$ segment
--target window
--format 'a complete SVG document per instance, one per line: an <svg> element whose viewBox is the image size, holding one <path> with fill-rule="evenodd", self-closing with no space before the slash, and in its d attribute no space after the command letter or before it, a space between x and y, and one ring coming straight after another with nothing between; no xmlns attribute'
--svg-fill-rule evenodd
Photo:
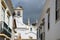
<svg viewBox="0 0 60 40"><path fill-rule="evenodd" d="M42 32L41 35L41 40L43 39L42 36Z"/></svg>
<svg viewBox="0 0 60 40"><path fill-rule="evenodd" d="M39 39L40 37L40 27L39 29Z"/></svg>
<svg viewBox="0 0 60 40"><path fill-rule="evenodd" d="M30 31L32 31L32 28L30 28Z"/></svg>
<svg viewBox="0 0 60 40"><path fill-rule="evenodd" d="M44 31L45 33L45 18L43 18L42 21L41 25L43 33Z"/></svg>
<svg viewBox="0 0 60 40"><path fill-rule="evenodd" d="M38 28L37 30L37 40L38 38Z"/></svg>
<svg viewBox="0 0 60 40"><path fill-rule="evenodd" d="M18 11L17 16L20 16L20 11Z"/></svg>
<svg viewBox="0 0 60 40"><path fill-rule="evenodd" d="M42 24L44 27L45 22L45 18L43 18L42 20Z"/></svg>
<svg viewBox="0 0 60 40"><path fill-rule="evenodd" d="M56 0L56 20L59 20L60 18L60 0Z"/></svg>
<svg viewBox="0 0 60 40"><path fill-rule="evenodd" d="M16 15L14 11L12 14L13 17Z"/></svg>
<svg viewBox="0 0 60 40"><path fill-rule="evenodd" d="M47 9L48 17L48 31L50 28L50 8Z"/></svg>

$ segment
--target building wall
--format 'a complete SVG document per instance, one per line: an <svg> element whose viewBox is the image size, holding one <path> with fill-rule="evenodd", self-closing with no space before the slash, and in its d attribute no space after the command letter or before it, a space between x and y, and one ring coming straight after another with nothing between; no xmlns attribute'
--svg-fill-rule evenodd
<svg viewBox="0 0 60 40"><path fill-rule="evenodd" d="M45 35L45 40L58 40L54 38L57 36L56 35L55 33L57 32L54 30L57 30L54 25L55 25L55 0L51 1L53 0L50 0L50 29L48 31L48 14L45 14L45 33L46 37ZM47 10L46 9L46 11L47 11Z"/></svg>
<svg viewBox="0 0 60 40"><path fill-rule="evenodd" d="M6 4L6 1L3 0L5 7L6 5L6 9L5 10L4 6L2 6L2 0L0 1L1 5L0 3L1 7L0 5L0 12L1 10L0 14L1 12L0 17L0 21L4 21L9 27L10 23L9 25L10 16L12 16L12 12L13 13L8 6L10 6ZM13 5L9 5L11 6ZM13 9L12 7L11 9ZM9 18L8 19L8 17L9 17ZM12 20L11 19L11 21L12 21Z"/></svg>
<svg viewBox="0 0 60 40"><path fill-rule="evenodd" d="M9 27L10 29L12 29L12 21L14 21L12 20L12 13L14 12L11 10L10 9L13 9L12 7L9 7L13 5L7 5L7 2L11 3L11 2L9 2L9 0L6 2L5 0L0 0L0 24L2 20L2 22L5 22L6 23L6 25L9 25L7 27ZM2 27L4 27L4 25L2 24ZM8 19L9 16L9 19ZM11 0L10 0L11 1ZM11 19L10 18L11 18ZM9 22L10 22L10 23ZM7 29L8 30L8 29Z"/></svg>
<svg viewBox="0 0 60 40"><path fill-rule="evenodd" d="M7 1L9 0L5 0L6 3L8 8L9 8L11 15L13 12L13 6L11 0Z"/></svg>
<svg viewBox="0 0 60 40"><path fill-rule="evenodd" d="M55 9L56 5L56 0L51 0L50 3L51 10L50 11L50 27L49 34L52 34L50 35L49 35L52 40L58 40L59 39L60 40L60 30L59 32L60 28L59 30L60 26L59 23L60 25L60 19L59 21L54 18L56 18L55 14L56 16L56 7Z"/></svg>
<svg viewBox="0 0 60 40"><path fill-rule="evenodd" d="M40 24L41 24L43 19L45 19L46 20L45 18L47 13L46 12L48 8L50 8L50 0L46 0L45 4L44 5L43 9L42 9L42 12L40 17L40 19L38 23L38 30L40 30L40 31L38 31L39 36L38 36L38 40L41 40L41 35L44 32L44 27L45 27L45 39L48 40L46 39L47 38L46 33L47 33L46 30L47 28L44 26L48 24L45 22L46 24L43 25L42 27ZM41 28L40 27L41 27ZM39 29L40 28L40 29ZM40 33L39 33L40 32Z"/></svg>
<svg viewBox="0 0 60 40"><path fill-rule="evenodd" d="M48 15L49 14L45 14L45 20L46 18L45 23L45 27L46 31L45 29L46 33L45 31L46 35L45 33L46 37L45 39L48 40L56 40L60 39L60 30L59 32L60 28L59 30L60 26L59 28L60 20L58 21L57 22L55 18L56 18L55 14L56 16L55 6L56 8L56 0L50 0L50 29L48 30L47 26L48 27L47 21L48 17L47 19Z"/></svg>
<svg viewBox="0 0 60 40"><path fill-rule="evenodd" d="M56 20L55 17L56 19L56 7L55 9L56 5L56 0L46 0L46 3L45 4L41 15L42 15L40 18L39 26L43 18L45 18L45 40L60 40L60 27L59 23L60 25L60 20ZM50 29L48 31L48 16L47 9L50 8L50 22L49 20L50 24Z"/></svg>
<svg viewBox="0 0 60 40"><path fill-rule="evenodd" d="M0 13L2 13L2 9L1 6L2 8L1 4L1 0L0 1ZM3 14L0 14L0 22L2 20L2 16L1 15Z"/></svg>

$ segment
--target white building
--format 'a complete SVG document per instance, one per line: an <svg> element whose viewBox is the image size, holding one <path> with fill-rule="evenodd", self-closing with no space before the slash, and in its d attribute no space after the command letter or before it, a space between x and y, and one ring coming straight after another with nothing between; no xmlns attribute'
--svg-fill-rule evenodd
<svg viewBox="0 0 60 40"><path fill-rule="evenodd" d="M38 24L38 28L40 28L40 36L41 40L60 40L60 0L46 0L46 2L43 9L40 19L39 23ZM44 19L44 20L43 21L43 19ZM39 34L39 33L38 32L38 34Z"/></svg>
<svg viewBox="0 0 60 40"><path fill-rule="evenodd" d="M29 40L30 38L35 39L36 39L36 30L35 26L30 25L30 21L28 19L28 25L24 24L23 21L23 8L21 6L17 7L15 10L14 8L15 14L14 19L16 20L17 28L16 29L17 33L14 35L17 36L20 34L21 35L21 39L24 40Z"/></svg>
<svg viewBox="0 0 60 40"><path fill-rule="evenodd" d="M5 38L5 40L9 39L10 40L11 38L12 29L12 25L11 22L12 24L12 19L13 7L11 1L12 0L0 0L0 40L4 40ZM11 19L10 20L10 18L11 18ZM1 36L2 36L2 37L1 38Z"/></svg>

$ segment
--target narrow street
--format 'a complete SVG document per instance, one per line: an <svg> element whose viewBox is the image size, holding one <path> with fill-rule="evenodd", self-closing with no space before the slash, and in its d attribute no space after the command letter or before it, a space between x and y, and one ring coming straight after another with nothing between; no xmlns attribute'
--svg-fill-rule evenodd
<svg viewBox="0 0 60 40"><path fill-rule="evenodd" d="M0 40L60 40L60 0L0 0Z"/></svg>

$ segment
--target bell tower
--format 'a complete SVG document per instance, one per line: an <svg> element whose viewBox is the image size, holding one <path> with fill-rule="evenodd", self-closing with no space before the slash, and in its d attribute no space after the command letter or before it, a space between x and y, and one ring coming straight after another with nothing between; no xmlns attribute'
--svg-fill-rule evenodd
<svg viewBox="0 0 60 40"><path fill-rule="evenodd" d="M15 16L14 16L17 22L22 24L23 22L23 8L20 6L18 6L15 10L14 8L15 14Z"/></svg>
<svg viewBox="0 0 60 40"><path fill-rule="evenodd" d="M19 17L23 17L23 8L20 6L15 9L14 10L16 15L15 16Z"/></svg>

